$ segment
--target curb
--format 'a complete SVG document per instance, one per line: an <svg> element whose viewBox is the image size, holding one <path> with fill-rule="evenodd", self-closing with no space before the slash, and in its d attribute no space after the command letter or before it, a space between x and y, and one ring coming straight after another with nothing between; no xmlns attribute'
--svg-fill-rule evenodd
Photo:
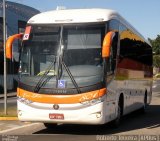
<svg viewBox="0 0 160 141"><path fill-rule="evenodd" d="M0 121L5 120L7 121L12 120L18 120L18 117L0 117Z"/></svg>

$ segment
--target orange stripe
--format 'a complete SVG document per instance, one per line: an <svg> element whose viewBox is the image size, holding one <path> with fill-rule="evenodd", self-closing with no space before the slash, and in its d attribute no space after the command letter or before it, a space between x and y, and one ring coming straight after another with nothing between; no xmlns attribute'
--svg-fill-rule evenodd
<svg viewBox="0 0 160 141"><path fill-rule="evenodd" d="M30 100L34 102L44 103L53 104L69 104L80 103L86 101L87 101L101 97L106 94L106 88L105 88L98 90L93 91L80 94L68 95L55 95L39 94L31 92L18 88L17 89L17 95L26 99Z"/></svg>

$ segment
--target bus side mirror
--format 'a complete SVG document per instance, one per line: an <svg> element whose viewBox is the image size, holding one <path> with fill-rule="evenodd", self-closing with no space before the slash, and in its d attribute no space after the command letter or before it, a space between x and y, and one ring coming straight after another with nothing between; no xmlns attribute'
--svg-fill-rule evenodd
<svg viewBox="0 0 160 141"><path fill-rule="evenodd" d="M105 36L103 41L102 52L102 58L109 58L110 54L110 47L111 49L113 39L115 35L115 32L113 31L108 32Z"/></svg>
<svg viewBox="0 0 160 141"><path fill-rule="evenodd" d="M22 39L23 35L21 32L20 34L16 34L9 37L6 42L6 58L11 59L12 59L12 46L13 42L17 39Z"/></svg>

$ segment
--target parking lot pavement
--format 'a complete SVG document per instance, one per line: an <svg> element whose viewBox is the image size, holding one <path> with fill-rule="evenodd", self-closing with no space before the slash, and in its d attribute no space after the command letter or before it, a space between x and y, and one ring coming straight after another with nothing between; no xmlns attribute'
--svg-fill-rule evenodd
<svg viewBox="0 0 160 141"><path fill-rule="evenodd" d="M1 120L0 123L0 133L3 131L7 130L18 127L29 124L31 123L27 122L29 123L25 122L21 122L17 120L12 120L14 121L10 120L12 121L5 120Z"/></svg>
<svg viewBox="0 0 160 141"><path fill-rule="evenodd" d="M147 114L143 117L141 116L140 115L138 121L136 116L135 119L136 123L138 122L138 124L136 124L134 123L133 125L129 126L125 124L122 127L121 125L121 129L122 131L118 131L119 134L124 133L135 134L142 133L140 134L147 133L151 133L151 129L153 134L160 133L159 122L159 112L160 98L160 94L158 91L157 93L153 93L153 96L151 105L149 107L148 114ZM44 126L42 123L36 123L26 122L22 122L17 119L13 119L14 118L13 117L0 117L0 131L0 135L6 134L10 134L10 135L14 134L25 135L36 133L43 133L46 131L48 134L48 131ZM10 118L12 118L12 119L8 120L6 120ZM2 118L8 118L6 119L1 119ZM60 129L58 130L61 130L61 128L59 127ZM63 127L62 130L63 132ZM69 131L71 130L66 130ZM130 120L132 120L131 118ZM120 128L118 129L120 130ZM110 129L109 130L110 132Z"/></svg>
<svg viewBox="0 0 160 141"><path fill-rule="evenodd" d="M15 133L16 131L16 133L25 135L27 130L27 134L29 134L36 131L36 130L42 126L44 125L41 123L35 123L27 122L23 122L16 120L10 121L4 120L2 121L1 119L0 124L0 135L7 134L11 134L11 135Z"/></svg>

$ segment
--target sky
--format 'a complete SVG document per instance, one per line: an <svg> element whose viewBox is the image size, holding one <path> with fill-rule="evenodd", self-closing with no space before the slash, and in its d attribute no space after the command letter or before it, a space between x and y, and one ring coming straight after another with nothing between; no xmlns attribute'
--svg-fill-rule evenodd
<svg viewBox="0 0 160 141"><path fill-rule="evenodd" d="M160 0L7 0L10 1L15 2L30 6L39 10L42 12L51 10L55 10L57 6L64 6L68 9L83 8L100 8L111 9L115 10L122 16L133 26L146 38L155 39L159 33L160 36Z"/></svg>

